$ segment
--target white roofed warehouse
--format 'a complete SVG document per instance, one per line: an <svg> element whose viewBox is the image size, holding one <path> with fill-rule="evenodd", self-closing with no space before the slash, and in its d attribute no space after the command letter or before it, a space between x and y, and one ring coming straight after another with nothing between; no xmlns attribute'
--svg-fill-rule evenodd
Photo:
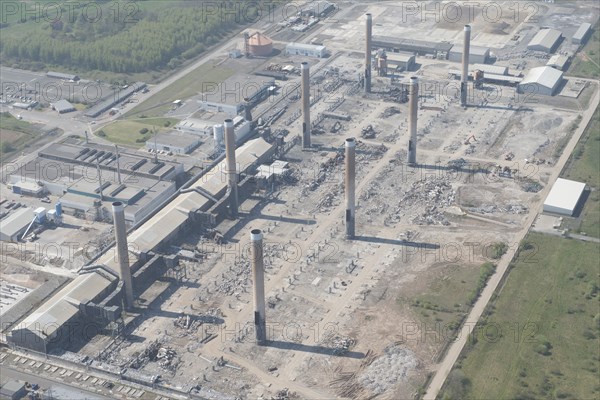
<svg viewBox="0 0 600 400"><path fill-rule="evenodd" d="M558 178L544 202L543 207L544 212L570 216L573 216L581 200L583 194L586 187L585 183L578 182L566 179Z"/></svg>
<svg viewBox="0 0 600 400"><path fill-rule="evenodd" d="M527 47L530 50L541 51L549 53L552 53L558 46L562 37L562 33L560 31L552 29L542 29L535 35L529 43Z"/></svg>
<svg viewBox="0 0 600 400"><path fill-rule="evenodd" d="M536 95L552 96L556 91L562 82L563 76L563 72L548 66L544 66L542 67L532 68L522 80L517 87L517 92L522 93Z"/></svg>
<svg viewBox="0 0 600 400"><path fill-rule="evenodd" d="M286 45L285 55L299 55L320 58L327 56L326 47L321 45L315 45L300 43L290 43Z"/></svg>

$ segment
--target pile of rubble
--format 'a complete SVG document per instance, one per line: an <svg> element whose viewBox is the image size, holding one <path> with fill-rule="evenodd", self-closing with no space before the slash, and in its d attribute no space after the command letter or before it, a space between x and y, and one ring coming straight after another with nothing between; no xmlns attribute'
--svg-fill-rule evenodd
<svg viewBox="0 0 600 400"><path fill-rule="evenodd" d="M393 106L385 109L383 113L378 117L383 118L387 118L393 115L398 114L401 112L399 108Z"/></svg>
<svg viewBox="0 0 600 400"><path fill-rule="evenodd" d="M360 136L365 139L374 139L377 133L372 126L373 125L369 125L366 127L362 128Z"/></svg>
<svg viewBox="0 0 600 400"><path fill-rule="evenodd" d="M335 171L336 167L343 162L344 158L344 154L341 152L336 152L331 155L325 162L321 163L317 177L307 184L305 189L312 191L316 190L326 179L329 174Z"/></svg>
<svg viewBox="0 0 600 400"><path fill-rule="evenodd" d="M455 192L447 179L443 179L432 177L428 177L425 179L417 180L412 184L410 189L406 191L399 202L405 206L410 206L418 204L423 205L429 208L434 207L440 207L449 206L454 203L455 196Z"/></svg>
<svg viewBox="0 0 600 400"><path fill-rule="evenodd" d="M149 362L157 362L162 368L173 371L175 370L179 361L175 350L169 347L163 347L161 342L159 340L155 340L148 345L141 354L140 354L134 359L130 361L128 367L139 370L145 366Z"/></svg>
<svg viewBox="0 0 600 400"><path fill-rule="evenodd" d="M299 399L299 398L295 392L291 392L289 388L284 388L284 389L277 391L275 395L270 397L270 400L290 400Z"/></svg>
<svg viewBox="0 0 600 400"><path fill-rule="evenodd" d="M536 193L540 191L543 187L539 182L528 179L524 179L521 184L521 188L526 192Z"/></svg>
<svg viewBox="0 0 600 400"><path fill-rule="evenodd" d="M340 336L332 332L325 336L321 343L324 346L332 349L333 354L343 354L356 345L356 340L348 336Z"/></svg>
<svg viewBox="0 0 600 400"><path fill-rule="evenodd" d="M467 211L480 214L506 213L513 214L524 214L528 213L528 207L522 205L516 204L509 204L504 207L499 207L495 205L487 205L476 207L470 207L466 208Z"/></svg>
<svg viewBox="0 0 600 400"><path fill-rule="evenodd" d="M231 265L228 271L222 274L222 278L216 289L218 292L230 295L241 292L248 285L248 281L247 277L250 276L251 266L249 260L245 260L236 260L233 265Z"/></svg>
<svg viewBox="0 0 600 400"><path fill-rule="evenodd" d="M429 206L431 207L426 207L425 212L415 216L411 222L417 225L442 225L446 226L450 225L450 223L445 216L443 212L439 211L436 206Z"/></svg>
<svg viewBox="0 0 600 400"><path fill-rule="evenodd" d="M379 395L393 388L400 382L405 381L410 372L414 370L418 367L418 361L412 352L395 344L385 349L384 354L369 365L358 379L361 384L375 395Z"/></svg>

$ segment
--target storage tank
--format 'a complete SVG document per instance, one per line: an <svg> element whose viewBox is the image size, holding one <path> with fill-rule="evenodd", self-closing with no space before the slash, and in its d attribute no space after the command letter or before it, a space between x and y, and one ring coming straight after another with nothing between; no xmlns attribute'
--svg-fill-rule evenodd
<svg viewBox="0 0 600 400"><path fill-rule="evenodd" d="M46 217L46 210L44 207L40 207L34 210L34 212L35 218L37 223L41 224L45 221Z"/></svg>
<svg viewBox="0 0 600 400"><path fill-rule="evenodd" d="M253 56L263 57L270 56L273 51L273 41L266 36L258 32L256 32L247 39L248 41L247 46L249 53Z"/></svg>

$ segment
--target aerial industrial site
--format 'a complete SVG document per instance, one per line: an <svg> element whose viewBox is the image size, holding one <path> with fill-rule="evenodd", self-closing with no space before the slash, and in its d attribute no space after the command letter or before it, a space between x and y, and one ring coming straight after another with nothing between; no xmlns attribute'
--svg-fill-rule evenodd
<svg viewBox="0 0 600 400"><path fill-rule="evenodd" d="M598 243L593 234L566 228L583 222L597 182L566 179L561 174L600 101L598 79L571 75L570 69L596 31L600 8L596 2L560 1L508 2L342 2L312 1L260 18L201 54L178 75L156 83L137 81L116 88L78 73L29 71L2 65L2 117L30 123L42 132L40 140L2 159L1 366L11 380L1 384L5 398L230 399L448 399L448 377L491 298L497 297L530 231ZM219 79L194 79L193 87L174 99L158 96L197 66L213 73L228 72ZM147 124L127 128L141 139L125 141L110 127L128 119ZM85 87L93 82L102 98L79 108ZM39 95L39 87L52 87L52 99ZM479 274L486 265L493 269L482 279Z"/></svg>

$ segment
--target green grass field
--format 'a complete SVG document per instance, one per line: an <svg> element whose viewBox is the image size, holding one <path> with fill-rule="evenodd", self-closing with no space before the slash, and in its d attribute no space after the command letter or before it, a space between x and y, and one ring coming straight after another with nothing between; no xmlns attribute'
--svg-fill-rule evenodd
<svg viewBox="0 0 600 400"><path fill-rule="evenodd" d="M586 183L592 190L585 204L581 218L575 220L565 219L565 225L575 232L585 232L587 235L600 238L600 157L598 156L600 153L600 108L597 108L594 116L580 140L563 172L562 177Z"/></svg>
<svg viewBox="0 0 600 400"><path fill-rule="evenodd" d="M42 131L33 125L25 121L19 120L7 112L0 114L0 160L4 161L15 154L36 141L41 138Z"/></svg>
<svg viewBox="0 0 600 400"><path fill-rule="evenodd" d="M600 78L600 21L598 21L593 28L594 32L582 50L577 54L572 62L568 72L569 75L596 79Z"/></svg>
<svg viewBox="0 0 600 400"><path fill-rule="evenodd" d="M475 335L476 340L470 341L449 377L441 397L447 399L596 399L600 396L598 373L600 366L600 348L597 343L600 332L600 315L598 289L600 283L598 267L600 244L530 233L525 241L532 247L521 251L503 286L487 308Z"/></svg>
<svg viewBox="0 0 600 400"><path fill-rule="evenodd" d="M143 115L150 117L161 117L171 106L173 101L179 99L185 99L201 93L207 82L219 84L234 74L235 70L221 66L218 66L211 62L208 62L186 75L158 93L154 95L149 99L141 103L125 114L125 117L139 117Z"/></svg>
<svg viewBox="0 0 600 400"><path fill-rule="evenodd" d="M157 133L165 132L171 130L179 121L173 118L143 118L139 119L118 120L93 133L114 143L136 148L144 146L146 141L153 137L153 128L156 128ZM144 128L149 131L144 134L139 132ZM168 121L168 126L165 125ZM102 131L104 134L99 133Z"/></svg>

